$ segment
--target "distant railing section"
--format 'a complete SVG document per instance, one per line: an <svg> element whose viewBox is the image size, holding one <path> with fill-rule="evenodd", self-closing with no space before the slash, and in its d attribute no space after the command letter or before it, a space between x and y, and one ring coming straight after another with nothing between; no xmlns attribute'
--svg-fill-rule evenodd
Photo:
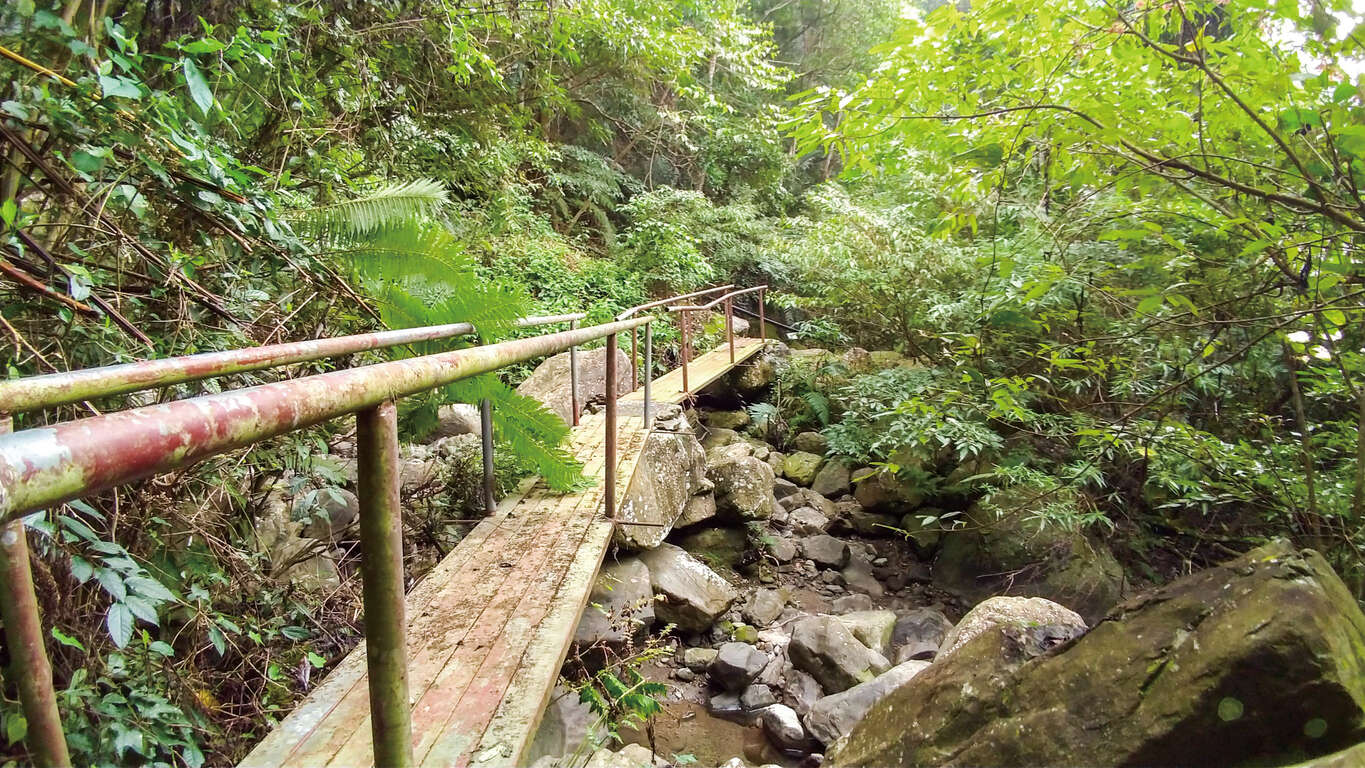
<svg viewBox="0 0 1365 768"><path fill-rule="evenodd" d="M604 508L609 519L616 510L618 333L631 332L632 386L639 385L638 328L645 327L644 425L651 426L652 323L658 318L638 313L664 306L681 313L684 390L690 353L686 314L725 303L726 329L734 361L733 297L754 292L759 294L760 338L765 335L762 297L766 286L730 292L702 305L669 306L734 288L728 284L627 309L613 322L578 329L583 313L521 319L520 328L568 322L568 331L322 373L13 432L14 414L104 397L355 353L478 333L466 323L352 335L117 365L0 382L0 612L18 681L27 727L26 746L38 766L67 766L70 760L57 708L21 517L32 512L194 463L208 457L349 414L356 414L362 582L375 765L402 767L412 765L411 726L407 679L396 400L520 362L569 349L572 422L578 426L581 412L577 346L606 338ZM480 402L485 507L494 509L491 403Z"/></svg>

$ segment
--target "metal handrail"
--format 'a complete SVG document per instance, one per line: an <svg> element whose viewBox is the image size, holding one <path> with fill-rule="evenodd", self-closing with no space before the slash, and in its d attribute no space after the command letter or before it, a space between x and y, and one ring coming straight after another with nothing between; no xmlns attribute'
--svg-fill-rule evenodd
<svg viewBox="0 0 1365 768"><path fill-rule="evenodd" d="M637 305L621 312L616 317L617 321L627 319L638 312L663 306L672 302L702 296L735 287L731 284L726 284ZM644 366L646 373L643 382L643 420L647 426L651 424L651 403L650 394L652 374L652 325L646 325L645 332ZM640 363L638 349L638 334L636 329L632 329L630 358L631 364L631 380L632 390L641 386L641 380L639 374ZM575 424L577 424L577 411L575 410ZM686 382L685 365L683 376ZM576 362L571 360L571 366Z"/></svg>
<svg viewBox="0 0 1365 768"><path fill-rule="evenodd" d="M656 301L638 305L630 308L617 315L615 319L620 320L626 319L643 310L659 307L677 301L701 296L734 287L732 283L689 293L679 295Z"/></svg>
<svg viewBox="0 0 1365 768"><path fill-rule="evenodd" d="M690 396L688 376L691 348L687 323L687 313L693 311L708 311L723 301L725 308L726 331L729 349L730 363L735 363L735 348L733 324L733 298L743 295L758 292L759 340L766 346L766 320L764 294L769 286L763 285L729 292L703 305L671 305L667 307L667 312L676 312L680 314L682 373L684 392Z"/></svg>
<svg viewBox="0 0 1365 768"><path fill-rule="evenodd" d="M207 457L352 413L356 414L362 582L375 765L412 766L411 717L408 698L396 399L605 337L608 350L604 505L607 519L613 518L616 504L616 334L654 322L647 316L579 329L308 376L14 432L10 415L0 414L0 610L11 655L22 670L20 691L31 753L38 765L68 765L69 757L60 721L29 562L21 515L199 461ZM576 316L559 316L549 321L578 321Z"/></svg>
<svg viewBox="0 0 1365 768"><path fill-rule="evenodd" d="M451 324L376 332L158 359L50 374L0 382L0 414L15 414L107 396L117 395L366 351L384 349L417 342L441 340L477 332L470 323ZM513 323L517 327L532 327L585 318L585 313L522 318Z"/></svg>

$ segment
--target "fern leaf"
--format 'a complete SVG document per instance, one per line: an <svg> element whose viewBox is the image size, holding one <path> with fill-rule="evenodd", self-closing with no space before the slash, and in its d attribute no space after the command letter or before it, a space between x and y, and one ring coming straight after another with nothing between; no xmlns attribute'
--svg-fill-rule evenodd
<svg viewBox="0 0 1365 768"><path fill-rule="evenodd" d="M334 236L339 235L359 237L434 215L450 202L444 188L439 182L428 179L417 179L409 181L385 184L362 196L313 209L305 214L320 231Z"/></svg>

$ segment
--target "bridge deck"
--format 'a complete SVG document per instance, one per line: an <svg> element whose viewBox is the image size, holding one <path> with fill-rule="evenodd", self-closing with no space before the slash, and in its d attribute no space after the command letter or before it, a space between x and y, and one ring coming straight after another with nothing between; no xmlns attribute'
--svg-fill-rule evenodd
<svg viewBox="0 0 1365 768"><path fill-rule="evenodd" d="M586 415L572 433L570 450L584 465L586 474L599 482L579 493L556 494L539 481L527 481L480 524L410 592L407 598L409 687L413 703L414 758L423 766L519 766L551 693L612 533L612 524L603 518L604 416ZM373 765L365 652L363 642L242 762L241 767L306 766L345 768ZM647 437L641 418L620 409L617 498L623 498ZM693 361L688 373L693 392L733 368L724 346ZM651 396L662 402L681 402L681 376L673 371L653 382ZM762 346L756 339L736 339L736 365ZM638 391L621 400L642 399Z"/></svg>

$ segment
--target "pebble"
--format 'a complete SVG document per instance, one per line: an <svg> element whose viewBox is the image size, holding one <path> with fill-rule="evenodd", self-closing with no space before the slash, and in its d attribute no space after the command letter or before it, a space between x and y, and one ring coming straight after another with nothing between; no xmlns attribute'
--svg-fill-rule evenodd
<svg viewBox="0 0 1365 768"><path fill-rule="evenodd" d="M686 667L682 667L675 670L673 674L676 679L686 682L690 682L696 679L696 673Z"/></svg>
<svg viewBox="0 0 1365 768"><path fill-rule="evenodd" d="M874 567L882 567L886 566L889 562L888 558L884 557L878 557L871 562Z"/></svg>

